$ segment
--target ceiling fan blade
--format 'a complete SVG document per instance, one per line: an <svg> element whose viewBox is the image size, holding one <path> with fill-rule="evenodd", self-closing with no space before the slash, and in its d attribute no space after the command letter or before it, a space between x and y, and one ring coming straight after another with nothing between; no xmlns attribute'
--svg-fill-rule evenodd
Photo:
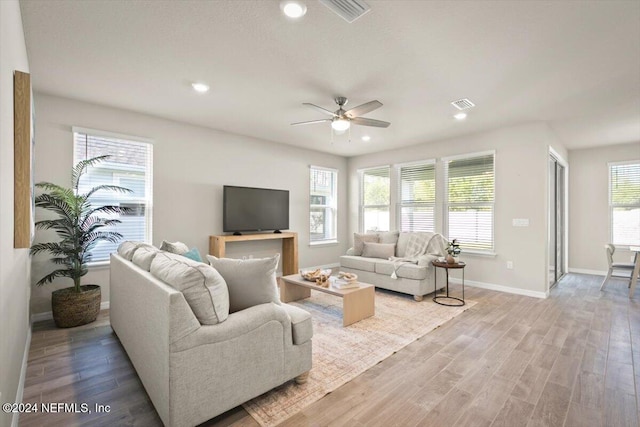
<svg viewBox="0 0 640 427"><path fill-rule="evenodd" d="M293 123L290 125L294 126L311 124L327 122L331 122L333 120L331 119L322 119L320 120L316 120L300 122Z"/></svg>
<svg viewBox="0 0 640 427"><path fill-rule="evenodd" d="M378 127L386 128L390 126L390 123L384 121L366 118L358 117L349 120L353 123L359 125Z"/></svg>
<svg viewBox="0 0 640 427"><path fill-rule="evenodd" d="M345 114L347 117L352 119L365 114L374 110L382 106L383 104L376 100L359 105L345 112Z"/></svg>
<svg viewBox="0 0 640 427"><path fill-rule="evenodd" d="M303 105L306 105L316 109L326 114L330 115L334 117L339 117L333 112L318 106L314 104L308 103L303 103Z"/></svg>

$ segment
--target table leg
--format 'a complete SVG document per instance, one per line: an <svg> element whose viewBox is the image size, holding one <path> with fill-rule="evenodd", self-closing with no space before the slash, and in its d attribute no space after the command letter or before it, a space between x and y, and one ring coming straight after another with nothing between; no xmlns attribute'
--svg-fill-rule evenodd
<svg viewBox="0 0 640 427"><path fill-rule="evenodd" d="M450 269L446 268L446 297L449 298L449 270Z"/></svg>
<svg viewBox="0 0 640 427"><path fill-rule="evenodd" d="M280 300L285 303L296 301L302 299L311 297L311 289L305 287L290 283L284 280L280 280Z"/></svg>
<svg viewBox="0 0 640 427"><path fill-rule="evenodd" d="M640 252L636 252L635 255L635 266L633 270L631 281L630 289L629 293L629 297L632 298L634 294L638 279L638 275L640 274Z"/></svg>
<svg viewBox="0 0 640 427"><path fill-rule="evenodd" d="M343 300L343 326L347 326L368 317L374 316L375 312L375 288L372 287L362 289L358 292L354 292L344 295Z"/></svg>

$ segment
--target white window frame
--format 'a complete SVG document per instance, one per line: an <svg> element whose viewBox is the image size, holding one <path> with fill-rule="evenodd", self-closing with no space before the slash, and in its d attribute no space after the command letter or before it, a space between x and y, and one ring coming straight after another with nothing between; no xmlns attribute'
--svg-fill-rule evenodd
<svg viewBox="0 0 640 427"><path fill-rule="evenodd" d="M457 160L468 159L476 157L481 157L491 155L493 156L493 178L494 182L493 191L493 202L489 204L484 202L480 203L475 203L460 205L461 206L476 207L491 206L491 248L483 249L468 249L464 248L464 241L462 241L463 249L464 253L487 255L495 256L495 216L496 194L496 150L485 151L445 157L441 158L444 173L443 186L444 190L443 199L443 208L442 212L443 218L443 229L448 239L460 238L459 237L449 235L449 209L450 205L449 200L449 162Z"/></svg>
<svg viewBox="0 0 640 427"><path fill-rule="evenodd" d="M337 237L338 233L338 184L339 174L337 169L311 165L309 167L309 244L310 246L330 244L334 244L338 243ZM320 171L331 172L334 176L333 181L333 185L330 203L320 204L312 204L311 183L312 175L314 170ZM330 212L330 236L326 238L318 240L311 240L311 212L313 208L317 209L320 208Z"/></svg>
<svg viewBox="0 0 640 427"><path fill-rule="evenodd" d="M616 162L609 162L607 167L608 193L608 218L609 240L616 248L628 250L630 246L638 246L634 244L620 243L614 241L613 218L613 212L615 207L635 207L640 208L640 204L612 204L612 182L611 178L612 168L615 166L619 166L640 164L640 159L633 160Z"/></svg>
<svg viewBox="0 0 640 427"><path fill-rule="evenodd" d="M135 199L128 198L125 200L128 204L132 202L144 203L145 207L145 237L144 242L151 244L152 240L153 199L153 147L154 141L150 139L141 137L122 134L106 131L74 126L72 127L73 143L72 141L73 156L73 164L75 165L79 160L76 154L76 134L85 134L92 137L99 137L122 140L131 142L149 144L151 149L150 158L148 162L148 168L145 173L145 191L146 197ZM110 264L109 258L105 260L98 260L88 263L88 267L98 267ZM118 199L116 194L113 199Z"/></svg>
<svg viewBox="0 0 640 427"><path fill-rule="evenodd" d="M364 230L364 213L366 208L385 208L388 210L390 218L387 228L390 229L392 221L391 220L391 202L393 195L393 187L391 182L392 178L392 169L391 165L381 165L379 166L371 167L358 170L360 195L359 200L359 229L362 234L368 230ZM364 205L364 176L367 171L382 169L387 168L389 172L389 203L385 205Z"/></svg>
<svg viewBox="0 0 640 427"><path fill-rule="evenodd" d="M436 232L437 228L437 219L436 204L438 188L437 169L436 159L429 159L417 161L397 164L394 166L396 178L396 201L396 230L403 231L408 231L401 229L402 217L402 207L423 206L430 206L433 210L434 221L432 230L427 230L425 231ZM432 166L434 170L434 181L435 191L433 203L425 202L411 202L405 203L402 199L402 168L417 167L418 166Z"/></svg>

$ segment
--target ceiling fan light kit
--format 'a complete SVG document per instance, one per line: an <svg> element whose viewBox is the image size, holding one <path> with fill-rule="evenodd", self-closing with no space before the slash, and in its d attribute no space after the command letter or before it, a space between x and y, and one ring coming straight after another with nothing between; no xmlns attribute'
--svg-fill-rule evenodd
<svg viewBox="0 0 640 427"><path fill-rule="evenodd" d="M292 123L291 125L294 126L330 122L333 130L337 133L342 133L349 129L351 124L386 128L390 126L389 122L361 117L360 116L381 107L383 104L376 100L365 103L346 111L342 108L348 103L347 97L336 97L334 100L339 107L335 112L326 109L310 103L302 103L323 113L331 116L332 118Z"/></svg>
<svg viewBox="0 0 640 427"><path fill-rule="evenodd" d="M331 126L335 131L342 132L346 131L350 127L350 123L347 119L337 118L332 121Z"/></svg>

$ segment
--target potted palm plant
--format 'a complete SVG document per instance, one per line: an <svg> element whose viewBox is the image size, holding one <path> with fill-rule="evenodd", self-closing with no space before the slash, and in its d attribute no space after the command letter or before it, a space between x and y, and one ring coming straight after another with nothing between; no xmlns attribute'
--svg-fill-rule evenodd
<svg viewBox="0 0 640 427"><path fill-rule="evenodd" d="M53 242L37 243L30 248L31 255L46 253L51 255L50 261L59 267L39 280L36 284L41 286L61 277L72 279L74 286L52 292L52 310L54 321L58 327L74 327L93 322L97 318L100 308L101 293L99 285L81 285L81 278L88 273L87 265L92 259L91 249L100 241L116 243L124 236L114 231L104 231L104 227L122 222L109 216L127 213L127 208L113 205L95 206L91 204L89 198L99 191L111 191L129 194L129 189L114 185L97 185L84 194L79 193L80 180L87 170L110 156L99 156L78 162L72 169L71 187L67 188L50 182L40 182L35 185L44 191L35 198L35 206L53 212L58 218L37 221L34 226L38 229L55 231L59 239Z"/></svg>

